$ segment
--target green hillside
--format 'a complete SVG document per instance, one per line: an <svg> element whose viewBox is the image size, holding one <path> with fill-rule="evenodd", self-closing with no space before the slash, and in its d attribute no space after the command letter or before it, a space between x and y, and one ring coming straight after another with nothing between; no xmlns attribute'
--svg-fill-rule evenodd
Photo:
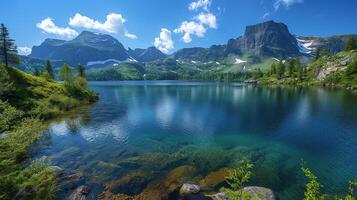
<svg viewBox="0 0 357 200"><path fill-rule="evenodd" d="M67 111L76 107L94 102L98 99L97 95L86 88L84 84L80 85L76 83L83 83L83 78L79 77L74 78L73 84L58 82L41 77L37 77L23 72L17 69L0 65L0 167L0 199L53 199L57 189L56 184L56 176L59 172L58 168L48 165L42 160L31 161L28 154L31 145L40 139L46 128L46 119L50 119L63 114Z"/></svg>

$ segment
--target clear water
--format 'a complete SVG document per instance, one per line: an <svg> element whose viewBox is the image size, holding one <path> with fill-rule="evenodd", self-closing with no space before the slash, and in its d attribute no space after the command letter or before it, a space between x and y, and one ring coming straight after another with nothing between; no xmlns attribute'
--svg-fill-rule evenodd
<svg viewBox="0 0 357 200"><path fill-rule="evenodd" d="M280 199L302 199L305 180L301 173L300 166L302 159L317 176L324 186L324 192L342 194L346 192L348 181L357 177L357 96L349 91L317 88L266 88L247 86L236 84L208 83L197 83L177 81L134 81L132 82L91 82L89 87L101 95L99 102L88 108L83 108L77 113L50 125L49 133L35 157L47 156L52 160L52 164L62 167L67 174L80 171L84 176L72 185L62 184L61 198L65 198L76 185L86 184L92 188L91 197L93 199L103 191L106 185L132 172L139 171L148 176L147 180L128 188L113 188L113 193L139 194L149 184L161 179L176 167L184 165L194 166L197 170L191 181L198 181L211 172L224 167L235 167L243 157L251 160L255 163L254 174L250 184L268 187L272 189ZM132 158L148 158L136 160Z"/></svg>

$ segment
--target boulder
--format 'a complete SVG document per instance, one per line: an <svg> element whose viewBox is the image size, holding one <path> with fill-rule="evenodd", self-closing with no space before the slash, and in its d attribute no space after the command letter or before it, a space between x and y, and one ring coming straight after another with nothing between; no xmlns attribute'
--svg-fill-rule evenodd
<svg viewBox="0 0 357 200"><path fill-rule="evenodd" d="M86 186L83 185L79 187L75 190L74 191L69 197L68 200L86 200L88 199L87 196L89 194L90 190L90 188Z"/></svg>
<svg viewBox="0 0 357 200"><path fill-rule="evenodd" d="M248 186L250 187L245 187L244 186L243 191L248 193L251 199L268 200L274 200L276 199L274 194L272 190L267 188L255 186Z"/></svg>
<svg viewBox="0 0 357 200"><path fill-rule="evenodd" d="M199 193L200 189L200 187L199 186L194 184L184 183L180 189L180 192L179 192L181 196L187 196L185 195L195 194Z"/></svg>

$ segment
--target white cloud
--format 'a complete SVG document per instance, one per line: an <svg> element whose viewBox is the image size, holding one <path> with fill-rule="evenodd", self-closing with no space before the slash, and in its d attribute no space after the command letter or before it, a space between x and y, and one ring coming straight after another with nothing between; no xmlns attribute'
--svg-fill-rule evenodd
<svg viewBox="0 0 357 200"><path fill-rule="evenodd" d="M54 22L51 18L46 18L36 25L37 27L47 33L58 35L62 37L71 38L75 37L79 34L76 31L68 27L65 28L56 26Z"/></svg>
<svg viewBox="0 0 357 200"><path fill-rule="evenodd" d="M201 13L194 18L197 20L202 24L207 25L211 28L217 29L216 16L211 13Z"/></svg>
<svg viewBox="0 0 357 200"><path fill-rule="evenodd" d="M168 53L173 47L174 49L174 43L171 36L171 31L165 28L162 28L160 33L159 37L156 37L154 42L154 46L161 51L165 53Z"/></svg>
<svg viewBox="0 0 357 200"><path fill-rule="evenodd" d="M211 3L211 0L198 0L195 2L191 2L189 5L189 10L196 10L200 8L202 8L206 10L208 10L209 7Z"/></svg>
<svg viewBox="0 0 357 200"><path fill-rule="evenodd" d="M19 54L22 55L27 55L31 54L32 49L28 47L18 47L17 49Z"/></svg>
<svg viewBox="0 0 357 200"><path fill-rule="evenodd" d="M189 21L184 21L179 28L175 29L174 32L177 33L184 33L184 35L182 38L182 40L186 43L190 43L192 40L191 35L195 35L198 37L204 37L205 31L206 33L206 28L201 24L193 21L187 22Z"/></svg>
<svg viewBox="0 0 357 200"><path fill-rule="evenodd" d="M265 19L269 17L270 15L269 11L268 13L267 11L261 18L261 19Z"/></svg>
<svg viewBox="0 0 357 200"><path fill-rule="evenodd" d="M126 20L121 14L115 13L111 13L106 16L106 20L105 22L101 22L82 15L78 13L76 13L74 17L69 19L69 25L74 26L72 27L77 27L95 30L103 32L112 33L118 33L123 35L131 39L136 39L137 37L136 35L129 33L124 24Z"/></svg>
<svg viewBox="0 0 357 200"><path fill-rule="evenodd" d="M293 5L299 3L301 3L305 0L276 0L274 4L274 9L277 10L282 6L289 7Z"/></svg>

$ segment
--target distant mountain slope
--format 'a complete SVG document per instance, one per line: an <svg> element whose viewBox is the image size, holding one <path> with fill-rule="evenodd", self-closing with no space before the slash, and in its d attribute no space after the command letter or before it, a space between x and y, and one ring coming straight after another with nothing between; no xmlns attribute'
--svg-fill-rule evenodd
<svg viewBox="0 0 357 200"><path fill-rule="evenodd" d="M128 51L128 53L131 57L140 62L148 62L164 58L167 56L155 47L153 47L153 46L146 49L143 49L137 48L133 50L129 48Z"/></svg>
<svg viewBox="0 0 357 200"><path fill-rule="evenodd" d="M46 61L46 60L36 58L32 58L27 56L21 56L23 55L19 56L21 62L20 63L15 65L17 68L23 71L29 73L31 73L35 72L36 69L41 71L42 69L43 71ZM52 61L51 63L54 69L56 70L62 66L66 62L62 61Z"/></svg>
<svg viewBox="0 0 357 200"><path fill-rule="evenodd" d="M312 53L316 51L318 49L325 49L332 53L337 53L343 50L344 45L348 38L354 35L338 35L336 36L325 37L321 37L311 36L312 37L298 36L296 37L298 41L302 46L304 48L312 52Z"/></svg>
<svg viewBox="0 0 357 200"><path fill-rule="evenodd" d="M174 72L185 73L191 75L209 70L211 72L242 72L252 70L258 68L265 69L269 67L272 63L289 58L300 58L301 63L306 64L310 62L318 49L325 49L335 54L341 51L347 39L351 35L342 35L327 37L313 37L297 36L289 32L288 27L284 24L271 21L261 23L247 26L243 35L233 39L229 39L226 44L217 45L213 45L207 48L200 47L184 48L177 51L170 55L166 55L153 46L146 49L139 48L126 50L122 44L116 39L110 35L100 34L84 31L77 37L72 40L68 41L52 39L46 39L41 45L32 47L32 53L27 57L23 57L21 62L18 67L26 71L34 71L34 66L38 67L48 59L54 62L54 67L57 68L58 64L68 63L74 67L79 63L83 64L89 69L97 69L106 68L96 74L101 74L110 75L105 70L113 71L118 65L129 64L124 67L133 66L136 64L143 66L151 76L155 73L164 72L164 77L166 77L168 72L170 77ZM139 73L144 76L143 72Z"/></svg>
<svg viewBox="0 0 357 200"><path fill-rule="evenodd" d="M219 45L214 45L208 48L192 47L194 48L186 48L176 51L171 57L179 60L207 62L212 61L218 61L233 64L232 60L232 56L238 59L245 57L255 58L253 59L256 61L250 62L256 64L258 60L265 57L276 58L299 57L303 56L308 57L312 57L317 49L323 48L328 50L333 53L341 51L347 39L350 35L343 35L327 37L310 37L296 36L289 32L288 28L285 24L272 21L265 22L253 25L247 26L244 35L233 39L228 40L227 44Z"/></svg>
<svg viewBox="0 0 357 200"><path fill-rule="evenodd" d="M90 31L83 31L82 33L72 40L67 41L54 39L46 39L41 45L32 47L32 52L29 57L46 60L61 60L72 65L82 64L88 66L93 65L105 66L111 61L118 64L122 62L148 62L166 57L167 56L153 46L145 49L126 50L122 44L115 38L109 35L89 32Z"/></svg>
<svg viewBox="0 0 357 200"><path fill-rule="evenodd" d="M109 59L115 59L121 61L125 60L129 58L129 56L124 47L120 42L111 36L103 34L98 34L86 31L83 31L81 34L72 40L68 41L62 41L50 39L45 40L40 46L34 46L32 49L32 53L28 56L35 58L55 60L62 60L72 65L76 65L80 63L86 66L88 62L108 60Z"/></svg>

